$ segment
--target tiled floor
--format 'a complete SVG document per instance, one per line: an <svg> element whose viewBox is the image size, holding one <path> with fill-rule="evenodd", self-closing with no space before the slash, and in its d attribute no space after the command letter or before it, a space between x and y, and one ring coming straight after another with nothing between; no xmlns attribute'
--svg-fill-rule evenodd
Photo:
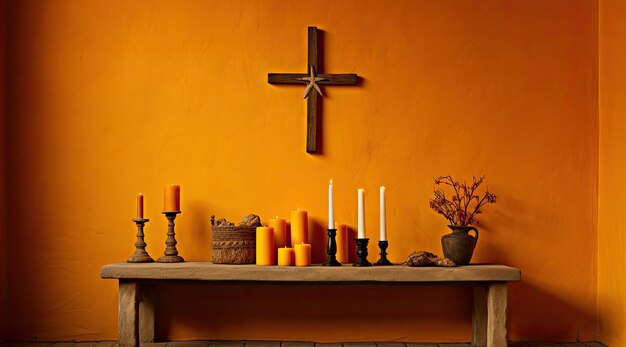
<svg viewBox="0 0 626 347"><path fill-rule="evenodd" d="M455 343L408 343L394 342L376 343L372 342L354 343L327 343L293 342L253 341L178 341L174 342L169 342L149 343L141 344L141 347L471 347L471 344ZM115 341L97 341L95 342L0 342L0 347L119 347ZM597 342L554 343L550 342L510 342L508 347L607 347Z"/></svg>

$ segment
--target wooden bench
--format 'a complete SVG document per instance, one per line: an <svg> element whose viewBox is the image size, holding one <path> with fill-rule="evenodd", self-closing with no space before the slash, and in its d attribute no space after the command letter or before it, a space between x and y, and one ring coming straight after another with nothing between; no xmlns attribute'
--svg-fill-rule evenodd
<svg viewBox="0 0 626 347"><path fill-rule="evenodd" d="M156 304L154 286L158 281L249 282L281 283L290 284L314 283L341 284L369 284L466 285L474 287L474 298L472 318L473 330L473 344L478 346L499 347L507 347L506 315L507 309L507 281L517 281L521 279L520 269L499 265L474 265L449 268L439 268L433 267L413 268L402 265L382 267L356 268L351 266L333 267L312 266L308 267L264 267L253 265L219 265L206 262L187 262L170 264L153 263L143 264L117 263L104 266L101 271L101 278L119 279L119 297L118 330L120 347L136 347L141 343L155 342L155 318Z"/></svg>

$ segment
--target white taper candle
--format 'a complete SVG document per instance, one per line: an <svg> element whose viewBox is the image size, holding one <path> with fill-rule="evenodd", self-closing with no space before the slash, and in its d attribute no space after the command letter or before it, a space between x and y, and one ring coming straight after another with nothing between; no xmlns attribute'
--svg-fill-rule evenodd
<svg viewBox="0 0 626 347"><path fill-rule="evenodd" d="M333 193L333 182L331 177L328 190L328 200L329 198L328 207L328 215L329 213L328 220L328 229L335 229L334 216Z"/></svg>
<svg viewBox="0 0 626 347"><path fill-rule="evenodd" d="M358 189L358 238L362 238L361 239L365 238L365 233L364 212L364 189Z"/></svg>
<svg viewBox="0 0 626 347"><path fill-rule="evenodd" d="M381 185L380 190L380 241L385 241L387 240L386 235L386 215L385 194L385 187Z"/></svg>

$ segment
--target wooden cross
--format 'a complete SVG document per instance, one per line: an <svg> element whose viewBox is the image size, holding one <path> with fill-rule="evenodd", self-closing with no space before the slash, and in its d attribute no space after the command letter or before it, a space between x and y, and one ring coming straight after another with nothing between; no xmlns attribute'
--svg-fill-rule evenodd
<svg viewBox="0 0 626 347"><path fill-rule="evenodd" d="M268 73L268 83L273 84L307 84L304 95L307 100L307 142L306 151L309 153L317 153L317 135L318 109L321 109L318 95L322 96L321 90L318 85L357 85L357 74L321 74L318 67L318 32L316 27L308 27L308 62L307 73L303 74L281 73Z"/></svg>

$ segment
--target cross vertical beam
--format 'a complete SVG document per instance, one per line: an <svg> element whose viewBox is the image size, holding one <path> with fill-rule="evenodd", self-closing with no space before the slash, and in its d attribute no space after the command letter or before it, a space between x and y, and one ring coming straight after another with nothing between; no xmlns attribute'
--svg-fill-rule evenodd
<svg viewBox="0 0 626 347"><path fill-rule="evenodd" d="M307 99L307 138L306 149L307 153L317 153L317 141L318 109L320 109L318 94L317 90L312 90ZM318 44L317 27L308 27L308 70L312 68L315 73L319 72L318 59Z"/></svg>

